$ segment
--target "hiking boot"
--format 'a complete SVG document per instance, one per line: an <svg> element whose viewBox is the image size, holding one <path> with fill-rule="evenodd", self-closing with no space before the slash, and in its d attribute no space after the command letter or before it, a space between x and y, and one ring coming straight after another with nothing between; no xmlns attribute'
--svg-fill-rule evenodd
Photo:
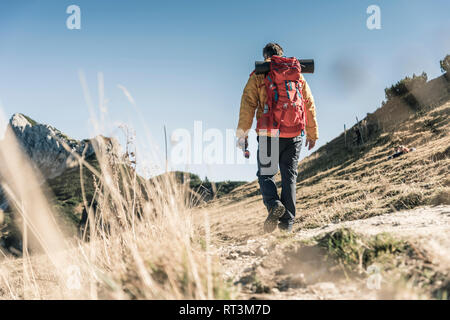
<svg viewBox="0 0 450 320"><path fill-rule="evenodd" d="M292 232L292 228L293 228L292 224L288 224L280 222L278 225L278 229L281 231L288 233L291 233Z"/></svg>
<svg viewBox="0 0 450 320"><path fill-rule="evenodd" d="M277 227L279 218L283 216L285 212L285 208L283 204L279 201L277 201L274 206L269 209L269 214L265 221L264 226L264 230L266 233L270 233L274 231Z"/></svg>

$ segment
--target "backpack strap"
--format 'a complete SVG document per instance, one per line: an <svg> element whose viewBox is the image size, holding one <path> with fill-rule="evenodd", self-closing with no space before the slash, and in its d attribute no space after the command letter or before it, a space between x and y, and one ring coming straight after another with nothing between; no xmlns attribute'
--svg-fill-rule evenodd
<svg viewBox="0 0 450 320"><path fill-rule="evenodd" d="M285 79L285 85L287 98L290 100L289 92L290 88L290 85L288 88L288 82L290 83L290 81L287 81Z"/></svg>

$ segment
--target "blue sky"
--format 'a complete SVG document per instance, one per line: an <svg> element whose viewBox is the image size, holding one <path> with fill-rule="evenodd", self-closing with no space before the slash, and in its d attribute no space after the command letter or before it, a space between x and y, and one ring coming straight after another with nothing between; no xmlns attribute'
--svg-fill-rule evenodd
<svg viewBox="0 0 450 320"><path fill-rule="evenodd" d="M384 98L384 88L405 76L426 71L430 79L440 75L439 60L450 52L450 2L446 0L424 1L417 0L279 1L154 1L43 0L39 1L1 1L0 6L0 100L7 118L16 112L24 113L40 122L51 124L73 137L80 139L92 136L93 132L78 72L83 71L94 102L98 101L97 74L103 73L109 118L113 124L122 121L133 124L141 144L147 142L146 127L152 136L152 150L163 150L163 124L170 133L179 127L193 131L194 120L203 120L203 128L234 129L237 123L241 94L255 60L261 60L262 47L268 42L275 41L281 44L287 56L316 59L316 73L306 76L315 98L320 132L319 147L341 132L344 124L353 125L357 116L361 118L378 107ZM183 168L215 180L251 180L255 179L256 165L191 165ZM81 30L66 29L66 7L76 3L81 9ZM367 7L373 3L381 8L381 30L367 30ZM118 83L128 89L142 113L137 113L119 88ZM112 124L102 129L105 136L119 132ZM253 151L257 141L249 141ZM310 153L302 150L302 158Z"/></svg>

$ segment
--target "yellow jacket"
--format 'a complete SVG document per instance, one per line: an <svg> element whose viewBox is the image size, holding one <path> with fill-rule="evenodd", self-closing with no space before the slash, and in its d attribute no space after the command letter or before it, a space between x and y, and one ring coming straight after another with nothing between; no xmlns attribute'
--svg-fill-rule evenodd
<svg viewBox="0 0 450 320"><path fill-rule="evenodd" d="M236 134L238 138L247 136L250 129L251 129L256 109L256 119L259 119L263 111L263 107L267 100L267 96L264 81L264 75L252 73L244 89L241 102L238 126ZM314 99L307 83L301 74L301 80L304 80L304 85L302 89L302 95L305 99L306 123L306 134L308 139L314 140L318 140L318 128L315 109Z"/></svg>

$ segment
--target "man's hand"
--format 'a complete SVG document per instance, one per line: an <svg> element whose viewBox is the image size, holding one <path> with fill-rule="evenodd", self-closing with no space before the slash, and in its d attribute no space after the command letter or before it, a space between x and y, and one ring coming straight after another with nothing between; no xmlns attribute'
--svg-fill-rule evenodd
<svg viewBox="0 0 450 320"><path fill-rule="evenodd" d="M307 137L305 147L308 147L308 150L312 150L310 149L314 148L316 141L317 140L313 140L308 138Z"/></svg>
<svg viewBox="0 0 450 320"><path fill-rule="evenodd" d="M245 150L248 146L248 141L246 137L240 137L242 138L238 138L236 145L239 148L243 150Z"/></svg>

